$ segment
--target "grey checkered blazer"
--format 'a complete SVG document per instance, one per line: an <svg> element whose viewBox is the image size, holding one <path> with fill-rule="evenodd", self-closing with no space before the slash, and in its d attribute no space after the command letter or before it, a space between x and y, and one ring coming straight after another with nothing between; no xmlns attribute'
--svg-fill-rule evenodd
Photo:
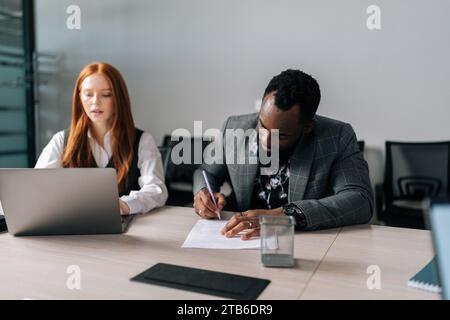
<svg viewBox="0 0 450 320"><path fill-rule="evenodd" d="M374 204L372 187L369 178L368 165L359 149L355 133L349 124L321 116L315 116L315 127L312 133L304 137L297 145L290 159L290 172L288 202L297 205L306 216L308 230L338 227L347 225L367 223L372 216ZM237 211L245 211L251 209L251 205L254 182L258 172L258 164L225 164L225 158L222 164L204 164L194 174L194 194L206 186L201 172L202 168L207 172L212 189L217 193L222 185L226 180L231 184L233 191L232 196ZM227 118L223 129L249 129L256 128L258 113ZM242 145L236 144L236 148L248 148L248 138ZM225 138L222 146L225 151L226 145Z"/></svg>

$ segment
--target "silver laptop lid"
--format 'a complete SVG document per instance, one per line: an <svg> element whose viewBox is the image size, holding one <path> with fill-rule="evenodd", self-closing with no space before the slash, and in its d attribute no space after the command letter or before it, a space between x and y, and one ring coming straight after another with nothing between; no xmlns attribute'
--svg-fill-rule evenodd
<svg viewBox="0 0 450 320"><path fill-rule="evenodd" d="M9 232L15 236L32 235L55 235L120 233L122 229L120 214L116 175L115 169L109 168L81 168L79 169L0 169L0 197Z"/></svg>
<svg viewBox="0 0 450 320"><path fill-rule="evenodd" d="M432 230L434 249L435 249L440 285L442 289L442 295L443 299L450 300L450 200L435 200L431 202L428 219Z"/></svg>

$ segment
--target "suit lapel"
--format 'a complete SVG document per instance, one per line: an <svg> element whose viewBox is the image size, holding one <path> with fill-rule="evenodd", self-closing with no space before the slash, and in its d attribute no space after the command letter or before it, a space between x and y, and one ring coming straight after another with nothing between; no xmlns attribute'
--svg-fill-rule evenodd
<svg viewBox="0 0 450 320"><path fill-rule="evenodd" d="M288 201L299 200L304 197L310 174L314 158L315 150L315 134L313 133L299 142L296 147L290 159L290 173ZM253 152L251 146L252 143L257 142L257 135L251 139L245 139L245 141L236 146L246 158L245 164L238 164L232 165L236 168L233 174L234 180L238 181L235 192L237 208L239 210L247 210L251 205L255 179L258 173L258 164L249 164L249 152ZM256 119L242 125L243 128L256 128Z"/></svg>
<svg viewBox="0 0 450 320"><path fill-rule="evenodd" d="M255 149L255 142L257 145L257 135L252 135L249 139L245 139L245 143L243 143L238 147L241 152L240 154L245 155L245 164L237 164L237 173L239 177L240 187L242 188L239 199L238 204L240 210L247 210L251 205L252 196L253 192L254 184L257 174L258 169L257 156L257 149ZM249 158L252 157L256 158L256 163L250 163Z"/></svg>
<svg viewBox="0 0 450 320"><path fill-rule="evenodd" d="M306 137L299 142L296 147L290 159L290 167L289 190L288 201L289 203L295 200L300 200L304 198L305 193L309 178L314 157L315 149L315 142L314 133L310 136Z"/></svg>

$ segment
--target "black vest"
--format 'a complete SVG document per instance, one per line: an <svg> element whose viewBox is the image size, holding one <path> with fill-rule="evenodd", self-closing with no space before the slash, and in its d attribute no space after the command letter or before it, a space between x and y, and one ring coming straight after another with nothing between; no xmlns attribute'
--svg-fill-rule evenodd
<svg viewBox="0 0 450 320"><path fill-rule="evenodd" d="M119 193L120 197L124 195L129 195L132 190L141 190L139 185L138 180L140 176L140 172L138 168L138 153L140 140L143 133L143 131L136 128L135 138L135 142L133 148L133 158L130 169L126 178ZM69 134L69 128L64 131L64 148L66 147ZM114 168L114 165L111 158L106 167L109 168Z"/></svg>

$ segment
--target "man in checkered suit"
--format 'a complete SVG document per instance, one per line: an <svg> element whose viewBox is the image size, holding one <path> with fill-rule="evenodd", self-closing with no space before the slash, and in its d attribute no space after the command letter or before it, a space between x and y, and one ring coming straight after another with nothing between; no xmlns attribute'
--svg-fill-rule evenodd
<svg viewBox="0 0 450 320"><path fill-rule="evenodd" d="M358 145L356 136L351 126L343 122L317 115L316 113L320 100L320 90L317 81L309 75L299 70L286 70L271 80L264 93L260 113L229 117L223 127L223 139L219 139L214 143L221 143L217 147L223 149L223 159L217 163L208 164L204 163L194 174L194 207L197 214L206 219L216 219L227 202L237 212L222 231L225 236L232 237L243 231L242 239L248 239L259 234L258 216L263 215L289 215L295 217L297 229L312 230L366 223L371 219L374 205L373 192L369 178L368 166ZM271 155L273 129L278 129L279 141L279 167L274 172L267 174L260 170L266 166L259 161L255 163L232 161L227 156L230 152L230 142L225 133L237 129L248 131L255 130L258 134L233 144L234 151L241 152L249 158L255 151L254 144L256 143L256 155L263 151ZM227 200L219 190L226 180L232 187L231 195ZM204 170L212 188L216 204L212 200L201 171Z"/></svg>

